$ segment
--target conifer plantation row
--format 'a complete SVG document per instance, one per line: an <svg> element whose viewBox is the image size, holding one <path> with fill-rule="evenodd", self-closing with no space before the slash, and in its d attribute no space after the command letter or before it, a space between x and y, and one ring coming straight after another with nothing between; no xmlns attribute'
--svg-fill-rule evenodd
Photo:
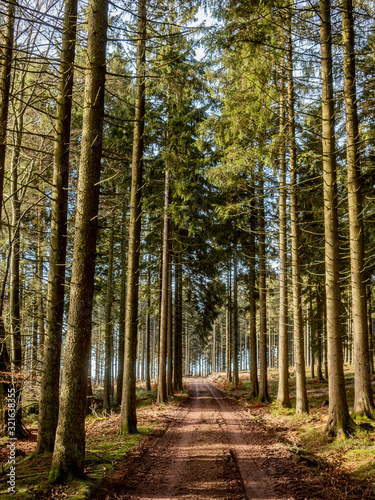
<svg viewBox="0 0 375 500"><path fill-rule="evenodd" d="M357 416L375 417L371 378L374 368L373 303L375 263L374 63L374 2L366 0L353 5L352 0L299 2L280 0L253 1L145 0L116 2L105 0L1 0L0 5L1 42L0 107L0 323L1 419L7 433L6 396L11 385L17 390L17 437L24 435L23 415L32 407L38 410L38 440L35 454L53 453L50 479L57 482L84 475L85 417L93 401L100 401L104 411L121 407L119 434L137 433L136 379L144 380L148 390L157 385L157 403L164 403L183 388L183 374L204 375L222 370L233 385L239 385L239 371L247 370L253 396L268 402L267 370L275 367L279 372L277 404L290 407L289 370L296 369L296 413L308 412L306 365L317 379L329 379L329 415L326 433L352 435ZM347 407L343 363L354 365L355 407Z"/></svg>

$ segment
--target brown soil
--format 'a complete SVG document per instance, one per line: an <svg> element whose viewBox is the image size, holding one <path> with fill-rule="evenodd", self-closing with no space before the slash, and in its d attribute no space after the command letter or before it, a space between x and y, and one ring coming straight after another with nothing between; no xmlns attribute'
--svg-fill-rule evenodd
<svg viewBox="0 0 375 500"><path fill-rule="evenodd" d="M188 381L190 396L181 406L174 410L173 418L150 437L142 442L121 465L90 498L98 499L130 499L218 499L237 500L248 499L287 500L340 499L345 498L324 485L322 477L296 461L275 438L271 437L251 414L202 378Z"/></svg>

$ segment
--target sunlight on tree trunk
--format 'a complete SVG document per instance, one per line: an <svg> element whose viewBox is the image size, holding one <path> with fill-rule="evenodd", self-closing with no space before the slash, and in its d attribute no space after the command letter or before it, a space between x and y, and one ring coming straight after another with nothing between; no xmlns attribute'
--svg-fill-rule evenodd
<svg viewBox="0 0 375 500"><path fill-rule="evenodd" d="M138 294L141 229L142 220L141 215L142 208L141 206L143 173L144 137L145 103L145 68L146 46L146 0L140 0L138 7L137 69L135 116L133 142L132 170L130 206L128 263L125 332L125 346L123 387L119 430L120 434L137 433L136 400L136 366L137 344L138 312Z"/></svg>
<svg viewBox="0 0 375 500"><path fill-rule="evenodd" d="M126 294L127 252L127 233L126 222L127 200L124 196L122 211L121 227L122 225L121 248L121 267L120 292L118 330L119 341L118 342L118 362L117 391L116 396L117 404L121 406L122 400L123 379L124 369L125 338L125 322Z"/></svg>
<svg viewBox="0 0 375 500"><path fill-rule="evenodd" d="M330 435L335 435L341 431L346 435L350 434L354 428L354 423L350 417L346 398L342 348L340 282L339 267L339 246L337 200L337 179L335 149L334 120L334 111L331 46L332 42L330 11L330 0L320 0L320 6L321 24L320 29L321 51L322 105L323 185L324 203L325 248L326 301L327 345L328 355L329 389L329 414L326 431Z"/></svg>
<svg viewBox="0 0 375 500"><path fill-rule="evenodd" d="M48 284L46 314L46 328L41 385L40 410L39 412L37 442L35 453L53 452L58 418L60 368L65 289L65 266L66 260L68 193L70 140L72 97L77 17L77 0L66 0L63 24L62 45L57 103L56 126L56 132L53 161L53 179L51 209L51 228Z"/></svg>
<svg viewBox="0 0 375 500"><path fill-rule="evenodd" d="M354 338L354 376L355 394L353 413L361 416L365 415L370 418L374 417L374 405L372 393L369 354L369 344L367 318L367 308L364 243L362 197L360 176L358 114L357 109L355 57L354 36L354 25L352 0L342 0L342 14L344 57L344 89L346 116L346 147L347 169L350 247L352 306Z"/></svg>
<svg viewBox="0 0 375 500"><path fill-rule="evenodd" d="M250 212L250 224L249 247L249 256L250 266L249 279L250 323L249 327L250 343L250 371L251 393L252 397L258 397L259 393L258 374L257 338L256 337L256 301L255 297L256 277L256 271L255 267L256 259L255 239L256 223L255 194L252 186L250 192L251 199Z"/></svg>
<svg viewBox="0 0 375 500"><path fill-rule="evenodd" d="M63 375L61 388L60 407L54 452L50 474L50 481L61 482L73 477L84 477L85 436L85 420L87 385L87 374L91 344L92 314L99 199L99 185L102 153L106 60L107 20L108 4L106 0L91 0L89 6L87 56L87 67L85 77L85 104L83 120L82 139L78 186L77 203L69 311Z"/></svg>
<svg viewBox="0 0 375 500"><path fill-rule="evenodd" d="M161 299L160 339L159 354L159 367L157 402L157 404L165 403L168 399L167 386L167 376L166 372L167 368L167 347L168 325L168 308L169 286L169 272L168 268L169 260L169 219L168 215L169 201L169 174L167 170L165 174L164 211L163 243L162 264L162 276Z"/></svg>
<svg viewBox="0 0 375 500"><path fill-rule="evenodd" d="M236 388L239 382L239 339L238 316L238 280L237 271L238 267L237 250L237 242L236 240L237 236L235 235L234 247L233 252L233 384Z"/></svg>
<svg viewBox="0 0 375 500"><path fill-rule="evenodd" d="M110 220L110 235L109 239L107 279L106 292L105 315L105 356L104 377L103 400L103 409L108 410L111 406L111 377L112 357L111 349L112 327L112 305L113 299L112 294L113 282L114 239L115 221L113 215Z"/></svg>
<svg viewBox="0 0 375 500"><path fill-rule="evenodd" d="M259 401L270 401L270 397L268 393L267 368L267 320L266 316L267 312L266 307L266 267L265 240L266 236L265 231L264 189L263 169L260 165L259 174L259 252L259 330L259 348L260 368L259 389L259 393L258 397Z"/></svg>
<svg viewBox="0 0 375 500"><path fill-rule="evenodd" d="M296 372L296 413L301 413L308 412L308 406L306 384L304 346L301 294L300 248L299 225L298 214L300 209L299 207L297 194L298 186L295 129L295 113L294 109L295 105L293 69L292 25L292 13L288 19L287 36L287 47L288 101L288 131L290 174L290 200L292 255L292 279L293 301L293 320L295 352Z"/></svg>
<svg viewBox="0 0 375 500"><path fill-rule="evenodd" d="M5 166L6 152L7 145L6 142L8 123L8 117L10 90L14 35L15 11L15 7L16 3L9 1L7 5L6 27L4 35L4 41L2 41L2 65L0 77L0 226L1 224L1 216L3 201L3 190Z"/></svg>
<svg viewBox="0 0 375 500"><path fill-rule="evenodd" d="M280 181L279 192L279 241L280 275L280 283L279 287L280 293L279 316L279 377L277 399L277 403L282 406L287 407L291 406L288 381L289 375L288 364L289 366L288 351L288 296L287 273L287 228L286 205L286 171L284 130L285 126L285 86L284 77L281 75L280 96L279 121L279 130L281 142L279 150L279 177Z"/></svg>

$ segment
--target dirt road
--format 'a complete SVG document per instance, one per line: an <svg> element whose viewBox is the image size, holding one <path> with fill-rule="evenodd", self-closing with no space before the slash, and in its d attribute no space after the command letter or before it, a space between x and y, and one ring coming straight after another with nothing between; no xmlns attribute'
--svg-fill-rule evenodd
<svg viewBox="0 0 375 500"><path fill-rule="evenodd" d="M92 498L102 499L181 499L274 500L285 499L305 500L337 498L333 493L323 487L318 476L313 474L306 468L296 463L280 444L272 440L257 421L245 410L203 379L197 379L187 382L191 395L177 410L169 425L143 442L114 474L110 476Z"/></svg>

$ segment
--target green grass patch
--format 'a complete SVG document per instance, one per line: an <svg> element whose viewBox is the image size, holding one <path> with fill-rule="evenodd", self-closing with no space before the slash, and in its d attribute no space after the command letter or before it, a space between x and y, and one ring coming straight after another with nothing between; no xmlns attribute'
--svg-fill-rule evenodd
<svg viewBox="0 0 375 500"><path fill-rule="evenodd" d="M140 407L146 406L151 404L156 401L157 397L157 388L152 389L149 391L147 391L143 388L137 388L136 394L137 402L137 406Z"/></svg>
<svg viewBox="0 0 375 500"><path fill-rule="evenodd" d="M158 413L147 419L147 425L138 426L139 434L123 435L117 435L118 425L118 419L113 411L104 415L98 408L93 413L87 416L86 421L87 428L85 466L85 480L75 480L63 485L54 485L48 480L51 467L52 454L45 454L37 457L30 455L24 458L19 456L16 465L16 493L9 493L7 484L9 468L5 467L0 472L0 498L25 500L39 498L45 498L64 497L75 500L85 499L93 488L101 482L105 476L115 468L117 463L122 461L131 450L135 446L146 436L152 432L158 423ZM153 410L157 395L157 388L147 391L142 386L137 388L137 407L142 409ZM175 394L170 404L177 404L187 397L187 390ZM0 446L6 446L7 438L0 438ZM35 415L30 415L28 421L32 424L35 420Z"/></svg>
<svg viewBox="0 0 375 500"><path fill-rule="evenodd" d="M313 425L308 423L300 426L298 435L304 447L305 447L311 452L315 452L329 445L333 438L330 437L319 428L317 428Z"/></svg>
<svg viewBox="0 0 375 500"><path fill-rule="evenodd" d="M271 415L279 416L280 415L294 415L295 413L295 409L291 407L292 408L289 408L278 405L276 401L273 401L270 406L270 409Z"/></svg>
<svg viewBox="0 0 375 500"><path fill-rule="evenodd" d="M125 436L108 434L101 436L96 436L92 438L88 438L86 442L86 462L91 463L102 463L113 464L118 461L123 459L126 455L135 445L139 443L142 438L150 433L154 429L156 424L146 427L138 427L139 434L130 434Z"/></svg>
<svg viewBox="0 0 375 500"><path fill-rule="evenodd" d="M155 428L156 424L140 427L139 434L120 436L109 434L87 438L86 443L85 472L86 480L72 481L69 485L57 486L51 485L48 479L52 458L51 454L45 454L37 457L29 456L16 462L16 494L8 493L8 478L9 468L5 467L0 477L0 497L27 500L33 498L51 498L54 493L60 490L69 498L77 500L86 498L92 488L103 480L105 475L113 469L117 463L124 459L131 449L136 445Z"/></svg>

